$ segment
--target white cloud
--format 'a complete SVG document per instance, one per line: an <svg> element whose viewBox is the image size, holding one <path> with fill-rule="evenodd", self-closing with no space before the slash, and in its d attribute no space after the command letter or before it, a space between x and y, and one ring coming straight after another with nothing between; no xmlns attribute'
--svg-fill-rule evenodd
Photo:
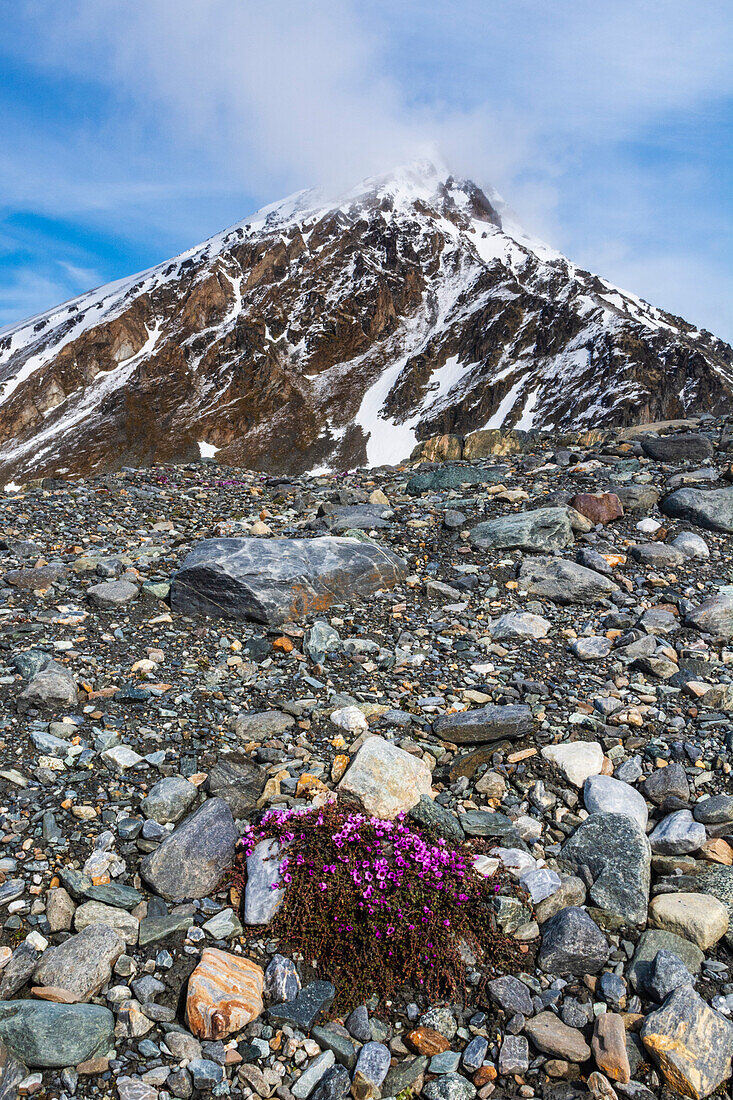
<svg viewBox="0 0 733 1100"><path fill-rule="evenodd" d="M670 213L637 198L651 180L664 183L665 162L624 161L624 172L615 169L623 143L647 143L651 129L684 116L693 121L733 91L729 0L707 0L701 8L683 0L552 0L462 0L458 2L323 0L271 0L267 5L239 0L69 0L58 7L21 1L8 47L32 64L89 82L100 91L89 119L72 133L52 129L20 134L0 155L6 192L46 209L72 211L108 225L114 213L129 233L186 218L187 203L214 193L243 193L267 202L292 189L320 182L347 186L362 176L438 149L460 173L497 185L533 228L602 273L607 237L613 233L618 248L614 268L634 275L638 292L651 299L661 285L659 256L676 255L678 296L700 310L699 323L725 325L725 307L706 307L699 288L725 277L722 264L706 265L705 241L676 243ZM641 244L642 257L632 254L643 225L655 240ZM688 187L701 208L705 180Z"/></svg>

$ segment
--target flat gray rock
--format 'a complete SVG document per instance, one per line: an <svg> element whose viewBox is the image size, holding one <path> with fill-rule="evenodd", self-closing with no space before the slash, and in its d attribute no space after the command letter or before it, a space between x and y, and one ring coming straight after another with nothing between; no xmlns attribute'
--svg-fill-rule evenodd
<svg viewBox="0 0 733 1100"><path fill-rule="evenodd" d="M679 434L662 436L649 435L642 438L641 446L645 454L656 461L667 463L676 463L682 461L702 461L713 456L713 447L711 441L705 436L700 434L687 432Z"/></svg>
<svg viewBox="0 0 733 1100"><path fill-rule="evenodd" d="M131 602L137 597L139 590L137 586L131 582L123 579L101 582L87 589L87 596L93 604L101 609L112 609L123 606Z"/></svg>
<svg viewBox="0 0 733 1100"><path fill-rule="evenodd" d="M474 485L487 484L497 484L505 477L508 471L506 466L487 467L467 466L462 466L454 464L446 464L433 471L415 474L406 485L409 493L415 495L425 492L437 490L457 488L464 484Z"/></svg>
<svg viewBox="0 0 733 1100"><path fill-rule="evenodd" d="M503 516L480 523L470 531L470 542L479 549L518 549L533 552L548 552L562 549L574 542L573 531L565 507L537 509Z"/></svg>
<svg viewBox="0 0 733 1100"><path fill-rule="evenodd" d="M477 744L505 739L515 739L533 730L533 719L530 706L520 704L509 704L507 705L493 705L441 717L436 720L433 728L435 733L444 740L458 744Z"/></svg>
<svg viewBox="0 0 733 1100"><path fill-rule="evenodd" d="M660 509L664 515L674 518L685 519L705 529L733 533L733 486L712 490L689 488L680 489L672 493L661 502Z"/></svg>
<svg viewBox="0 0 733 1100"><path fill-rule="evenodd" d="M109 1009L97 1005L81 1004L67 1005L41 1001L19 1000L0 1003L0 1038L14 1054L31 1067L56 1068L77 1065L98 1055L105 1055L114 1049L114 1016Z"/></svg>
<svg viewBox="0 0 733 1100"><path fill-rule="evenodd" d="M241 740L256 740L272 736L277 736L284 732L295 724L295 719L290 715L278 710L271 710L258 712L248 712L238 715L235 724L235 731Z"/></svg>
<svg viewBox="0 0 733 1100"><path fill-rule="evenodd" d="M609 578L576 563L564 559L541 558L522 561L518 575L519 587L530 594L543 597L559 604L594 603L619 591L619 586Z"/></svg>
<svg viewBox="0 0 733 1100"><path fill-rule="evenodd" d="M592 813L578 827L572 837L562 846L562 858L575 868L589 867L595 880L590 890L590 897L594 905L610 912L632 925L643 925L646 921L650 884L651 850L644 831L638 821L624 814L612 813Z"/></svg>
<svg viewBox="0 0 733 1100"><path fill-rule="evenodd" d="M47 949L43 954L34 974L35 985L58 987L76 995L80 1001L87 1001L98 992L111 976L111 967L125 951L125 941L110 925L96 921L56 947ZM114 912L123 913L122 909Z"/></svg>
<svg viewBox="0 0 733 1100"><path fill-rule="evenodd" d="M490 633L493 641L509 641L529 639L540 639L547 636L552 624L544 617L527 612L507 612L495 620L490 626Z"/></svg>
<svg viewBox="0 0 733 1100"><path fill-rule="evenodd" d="M686 624L704 633L709 634L717 640L728 641L733 639L733 598L724 592L708 598L686 615L685 620Z"/></svg>
<svg viewBox="0 0 733 1100"><path fill-rule="evenodd" d="M170 901L204 897L216 888L226 870L232 865L237 841L239 837L229 805L222 798L211 798L187 818L163 841L159 847L144 858L141 864L142 877L156 893Z"/></svg>
<svg viewBox="0 0 733 1100"><path fill-rule="evenodd" d="M378 590L392 588L407 576L407 564L390 550L372 543L347 538L331 537L311 539L259 539L255 537L211 539L200 543L186 558L181 568L171 579L171 605L173 610L186 615L208 615L264 623L270 625L297 619L330 606L369 596Z"/></svg>
<svg viewBox="0 0 733 1100"><path fill-rule="evenodd" d="M21 705L38 707L43 710L55 711L77 706L77 690L74 678L69 670L55 661L51 662L31 679L19 698Z"/></svg>

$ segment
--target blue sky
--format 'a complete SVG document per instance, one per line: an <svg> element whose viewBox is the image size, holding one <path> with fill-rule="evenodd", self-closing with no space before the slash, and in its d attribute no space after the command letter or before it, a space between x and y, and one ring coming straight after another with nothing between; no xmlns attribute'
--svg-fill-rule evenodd
<svg viewBox="0 0 733 1100"><path fill-rule="evenodd" d="M498 188L526 226L582 265L732 341L733 337L733 171L733 8L728 0L609 0L430 0L338 0L268 0L63 0L15 0L4 12L0 67L0 326L30 315L91 287L135 272L175 254L296 188L317 184L345 185L426 153L442 156L457 173Z"/></svg>

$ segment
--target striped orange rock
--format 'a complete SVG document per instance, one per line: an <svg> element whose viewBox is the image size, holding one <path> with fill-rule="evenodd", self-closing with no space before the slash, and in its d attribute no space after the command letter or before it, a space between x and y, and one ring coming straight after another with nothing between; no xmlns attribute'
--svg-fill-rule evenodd
<svg viewBox="0 0 733 1100"><path fill-rule="evenodd" d="M189 1028L198 1038L216 1040L241 1029L261 1014L263 1007L262 997L264 974L262 969L253 961L213 948L205 948L199 963L191 975L188 986L186 1011Z"/></svg>

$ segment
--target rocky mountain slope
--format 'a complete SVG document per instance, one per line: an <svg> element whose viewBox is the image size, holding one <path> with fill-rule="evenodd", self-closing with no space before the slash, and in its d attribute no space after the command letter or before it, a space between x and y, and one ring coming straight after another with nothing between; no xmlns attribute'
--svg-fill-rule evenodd
<svg viewBox="0 0 733 1100"><path fill-rule="evenodd" d="M311 190L294 195L170 261L129 279L102 287L0 334L0 482L67 472L87 474L197 455L201 445L218 448L221 461L282 474L404 460L419 439L489 427L546 428L620 425L705 411L725 411L733 392L733 352L728 345L592 275L518 229L499 197L421 164L363 184L334 202Z"/></svg>

